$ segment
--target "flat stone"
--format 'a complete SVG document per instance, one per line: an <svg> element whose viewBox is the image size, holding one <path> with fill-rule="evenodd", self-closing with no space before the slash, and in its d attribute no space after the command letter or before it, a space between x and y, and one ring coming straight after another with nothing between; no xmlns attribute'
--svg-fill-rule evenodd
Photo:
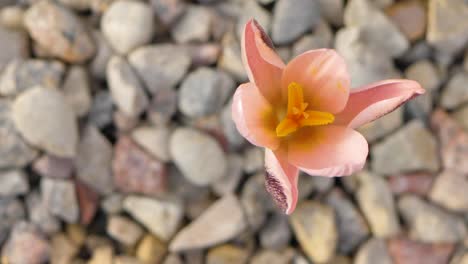
<svg viewBox="0 0 468 264"><path fill-rule="evenodd" d="M374 236L382 238L390 237L396 235L400 230L398 218L396 211L392 194L385 180L381 176L365 171L363 171L358 174L359 186L356 195L359 204Z"/></svg>
<svg viewBox="0 0 468 264"><path fill-rule="evenodd" d="M405 76L409 79L414 80L421 84L421 86L429 92L433 92L437 91L441 83L441 79L440 74L435 65L431 61L424 59L425 60L420 60L410 65L405 71Z"/></svg>
<svg viewBox="0 0 468 264"><path fill-rule="evenodd" d="M398 194L410 193L419 195L424 196L429 192L433 182L434 178L431 174L425 173L406 173L408 174L397 175L393 175L388 178L388 184L391 191L395 194L400 195Z"/></svg>
<svg viewBox="0 0 468 264"><path fill-rule="evenodd" d="M437 172L440 166L437 154L436 141L430 132L426 129L421 121L415 120L406 124L405 126L394 133L381 142L371 147L371 154L373 158L371 163L372 169L381 174L396 174L404 172L409 172L419 170L431 172Z"/></svg>
<svg viewBox="0 0 468 264"><path fill-rule="evenodd" d="M279 214L277 213L268 219L264 226L261 230L259 235L260 239L260 244L262 248L276 250L284 249L289 245L292 235L288 222L288 218L283 214Z"/></svg>
<svg viewBox="0 0 468 264"><path fill-rule="evenodd" d="M343 254L348 254L352 252L370 235L370 231L365 220L359 211L340 189L334 189L328 195L325 200L326 203L333 208L336 216L336 223L338 230L338 251Z"/></svg>
<svg viewBox="0 0 468 264"><path fill-rule="evenodd" d="M72 160L67 158L60 158L55 156L44 154L39 158L35 160L32 167L35 172L44 177L47 177L63 179L70 178L74 170L74 165Z"/></svg>
<svg viewBox="0 0 468 264"><path fill-rule="evenodd" d="M467 102L468 102L468 92L466 88L465 90L465 85L468 81L468 73L461 71L460 72L451 77L447 85L443 88L441 96L440 103L443 107L449 110L453 110Z"/></svg>
<svg viewBox="0 0 468 264"><path fill-rule="evenodd" d="M88 264L112 264L113 262L114 255L113 248L110 246L102 246L94 250L91 258L88 262Z"/></svg>
<svg viewBox="0 0 468 264"><path fill-rule="evenodd" d="M166 166L160 161L155 159L140 148L128 137L124 136L121 136L115 145L112 166L114 178L114 183L117 188L123 192L128 193L137 193L151 195L159 194L165 190L166 182Z"/></svg>
<svg viewBox="0 0 468 264"><path fill-rule="evenodd" d="M60 220L53 215L49 211L46 203L43 197L36 191L32 191L26 198L26 203L28 211L28 215L31 222L37 226L43 233L47 234L51 234L55 233L60 230L61 226L60 224Z"/></svg>
<svg viewBox="0 0 468 264"><path fill-rule="evenodd" d="M372 264L376 263L383 264L392 264L393 261L388 251L384 241L380 239L376 238L372 238L361 246L356 255L354 263L357 264Z"/></svg>
<svg viewBox="0 0 468 264"><path fill-rule="evenodd" d="M139 116L147 107L148 103L148 99L143 87L134 71L132 69L126 60L120 57L114 56L109 61L107 68L107 77L111 94L115 104L117 105L122 112L130 116Z"/></svg>
<svg viewBox="0 0 468 264"><path fill-rule="evenodd" d="M101 194L109 194L113 189L113 178L111 172L112 150L112 145L100 132L97 128L91 125L87 125L84 129L82 133L81 139L78 145L77 155L75 160L76 174L77 178L79 179L96 191Z"/></svg>
<svg viewBox="0 0 468 264"><path fill-rule="evenodd" d="M92 104L88 115L88 119L89 123L94 125L98 127L98 128L102 128L108 125L112 122L113 104L113 99L108 91L99 91L94 95Z"/></svg>
<svg viewBox="0 0 468 264"><path fill-rule="evenodd" d="M412 240L405 238L397 238L391 239L388 243L388 249L391 256L395 263L403 264L418 263L431 263L435 264L440 263L448 263L451 255L455 248L455 244L443 243L435 244L423 243Z"/></svg>
<svg viewBox="0 0 468 264"><path fill-rule="evenodd" d="M161 263L165 255L167 250L166 245L153 235L147 234L141 239L138 245L136 251L136 256L139 261L146 263Z"/></svg>
<svg viewBox="0 0 468 264"><path fill-rule="evenodd" d="M220 245L209 250L207 254L206 261L207 264L216 264L220 263L229 264L238 264L247 263L248 258L249 256L248 252L244 249L234 245L230 244Z"/></svg>
<svg viewBox="0 0 468 264"><path fill-rule="evenodd" d="M216 181L212 184L212 188L215 193L220 196L230 193L235 193L236 190L242 179L242 174L243 160L241 156L235 153L227 154L227 164L226 175Z"/></svg>
<svg viewBox="0 0 468 264"><path fill-rule="evenodd" d="M71 63L81 63L87 60L93 56L95 52L95 46L93 40L80 20L75 14L65 7L50 1L37 1L27 10L24 16L24 23L32 38L43 48L49 53L59 58Z"/></svg>
<svg viewBox="0 0 468 264"><path fill-rule="evenodd" d="M319 4L316 0L279 0L276 4L273 12L272 35L272 40L279 45L287 44L293 41L306 32L310 30L319 23L320 19Z"/></svg>
<svg viewBox="0 0 468 264"><path fill-rule="evenodd" d="M153 126L141 126L132 131L131 136L134 141L151 154L156 158L167 163L170 159L169 146L169 140L171 131L168 127L160 126L157 127Z"/></svg>
<svg viewBox="0 0 468 264"><path fill-rule="evenodd" d="M429 194L429 198L434 202L446 208L459 212L464 212L468 211L468 195L466 191L468 187L468 181L467 177L459 172L450 169L446 169L440 174L436 177Z"/></svg>
<svg viewBox="0 0 468 264"><path fill-rule="evenodd" d="M207 8L202 6L190 5L185 12L180 18L174 25L171 29L171 34L177 43L198 42L205 42L209 39L211 31L212 20L212 16L211 11Z"/></svg>
<svg viewBox="0 0 468 264"><path fill-rule="evenodd" d="M292 261L294 256L290 249L288 250L281 251L280 252L271 250L262 250L260 251L252 257L249 263L254 264L276 264L289 263L293 263Z"/></svg>
<svg viewBox="0 0 468 264"><path fill-rule="evenodd" d="M225 154L217 142L213 138L206 134L197 130L189 128L179 128L174 131L171 137L169 145L170 152L174 162L186 178L195 185L204 186L208 185L223 177L226 172L227 164Z"/></svg>
<svg viewBox="0 0 468 264"><path fill-rule="evenodd" d="M78 135L76 118L71 106L67 105L64 97L59 91L38 86L28 90L17 97L13 105L13 119L17 128L25 139L30 143L42 149L51 154L61 157L74 157L76 153L76 147L78 139Z"/></svg>
<svg viewBox="0 0 468 264"><path fill-rule="evenodd" d="M9 197L25 194L29 191L29 185L28 181L27 176L23 171L19 170L8 170L6 171L0 171L0 196Z"/></svg>
<svg viewBox="0 0 468 264"><path fill-rule="evenodd" d="M213 246L229 240L240 234L247 226L247 225L242 208L237 198L232 195L227 195L217 201L205 211L202 215L178 232L174 239L171 242L169 249L174 252L205 248Z"/></svg>
<svg viewBox="0 0 468 264"><path fill-rule="evenodd" d="M301 247L305 252L311 261L321 263L331 260L334 255L338 240L338 232L334 213L332 208L316 202L306 201L299 204L298 205L294 213L290 216L290 221L292 228Z"/></svg>
<svg viewBox="0 0 468 264"><path fill-rule="evenodd" d="M138 47L148 43L151 41L155 28L154 29L155 23L153 13L149 5L143 2L126 0L124 1L116 1L111 4L102 17L100 26L103 34L115 51L116 51L120 54L126 54Z"/></svg>
<svg viewBox="0 0 468 264"><path fill-rule="evenodd" d="M51 249L47 240L40 233L34 225L24 221L21 221L16 223L12 231L9 239L3 247L1 255L2 260L6 259L8 263L44 263L49 261Z"/></svg>
<svg viewBox="0 0 468 264"><path fill-rule="evenodd" d="M160 44L156 45L145 46L137 49L128 56L128 60L138 75L143 81L149 91L154 94L158 91L165 89L172 89L180 82L186 73L191 63L191 58L183 48L169 44Z"/></svg>
<svg viewBox="0 0 468 264"><path fill-rule="evenodd" d="M193 118L206 116L220 111L224 104L229 95L230 97L235 87L235 84L231 77L222 71L213 70L207 67L201 67L188 75L186 79L182 83L179 92L179 98L178 105L181 112L189 117Z"/></svg>
<svg viewBox="0 0 468 264"><path fill-rule="evenodd" d="M123 208L138 221L141 223L162 241L167 241L173 237L180 225L184 215L183 206L179 201L171 200L154 199L152 198L140 196L129 196L123 200Z"/></svg>
<svg viewBox="0 0 468 264"><path fill-rule="evenodd" d="M21 59L29 57L29 44L28 37L26 33L21 31L9 29L0 24L0 40L2 44L2 48L0 52L0 73L7 64L11 61L15 59Z"/></svg>
<svg viewBox="0 0 468 264"><path fill-rule="evenodd" d="M394 23L409 40L414 41L424 37L426 29L426 11L424 6L422 2L416 1L407 1L405 2L398 2L394 4L387 8L386 13L391 21Z"/></svg>
<svg viewBox="0 0 468 264"><path fill-rule="evenodd" d="M82 117L87 114L91 106L91 94L89 81L89 77L87 71L83 67L79 66L72 66L69 70L67 75L66 75L62 89L65 97L67 101L72 107L75 113L78 117Z"/></svg>
<svg viewBox="0 0 468 264"><path fill-rule="evenodd" d="M186 2L182 0L151 0L150 3L156 15L159 19L164 25L169 26L175 22L186 10L187 6Z"/></svg>
<svg viewBox="0 0 468 264"><path fill-rule="evenodd" d="M362 126L357 129L371 143L376 141L384 137L393 132L403 125L403 109L401 107L388 114L376 120Z"/></svg>
<svg viewBox="0 0 468 264"><path fill-rule="evenodd" d="M241 58L242 58L240 45L234 33L230 32L225 34L222 39L222 51L218 61L218 67L224 70L232 75L239 82L243 82L247 80L247 75L244 68Z"/></svg>
<svg viewBox="0 0 468 264"><path fill-rule="evenodd" d="M22 220L26 217L25 209L24 209L23 205L19 199L7 198L0 198L0 216L2 220L0 223L0 243L3 243L7 239L10 232L14 225Z"/></svg>
<svg viewBox="0 0 468 264"><path fill-rule="evenodd" d="M70 263L77 253L78 253L79 249L66 235L62 233L58 233L51 238L51 254L50 259L51 263Z"/></svg>
<svg viewBox="0 0 468 264"><path fill-rule="evenodd" d="M0 78L0 95L9 96L17 95L28 89L38 85L49 88L58 88L60 85L62 77L65 71L64 65L58 61L48 61L33 59L26 60L12 60L6 67Z"/></svg>
<svg viewBox="0 0 468 264"><path fill-rule="evenodd" d="M409 232L411 237L422 242L435 243L448 243L460 241L464 239L467 233L466 227L462 218L458 216L445 211L425 201L420 197L413 195L405 195L398 200L398 207L403 218L409 227ZM431 230L431 232L427 232L427 230Z"/></svg>
<svg viewBox="0 0 468 264"><path fill-rule="evenodd" d="M80 223L86 226L90 224L94 217L97 211L99 204L99 198L98 193L91 188L85 184L79 181L75 181L76 189L76 193L78 201L80 214Z"/></svg>
<svg viewBox="0 0 468 264"><path fill-rule="evenodd" d="M110 217L107 224L106 230L109 235L116 240L126 246L132 246L136 244L143 234L143 229L138 225L126 217L122 216L115 215Z"/></svg>
<svg viewBox="0 0 468 264"><path fill-rule="evenodd" d="M69 223L74 223L78 221L79 215L79 208L78 201L75 190L75 186L73 182L64 180L57 180L49 178L43 178L41 181L41 191L44 202L50 212L60 218Z"/></svg>
<svg viewBox="0 0 468 264"><path fill-rule="evenodd" d="M320 5L320 9L321 13L327 21L333 25L338 27L343 25L344 0L318 0L318 1Z"/></svg>

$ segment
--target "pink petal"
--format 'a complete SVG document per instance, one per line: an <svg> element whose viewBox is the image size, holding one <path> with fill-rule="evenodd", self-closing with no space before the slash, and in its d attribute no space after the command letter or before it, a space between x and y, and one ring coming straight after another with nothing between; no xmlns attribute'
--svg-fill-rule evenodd
<svg viewBox="0 0 468 264"><path fill-rule="evenodd" d="M281 86L281 77L284 66L285 66L283 62L273 49L273 44L267 35L258 23L254 20L250 20L246 24L242 38L242 47L241 45L243 61L250 81L256 84L263 96L271 103L276 104L281 98L280 88Z"/></svg>
<svg viewBox="0 0 468 264"><path fill-rule="evenodd" d="M282 80L282 85L283 93L287 95L287 88L290 83L295 82L299 84L303 87L305 100L309 105L309 109L334 113L339 113L345 106L348 99L350 87L350 79L345 62L341 56L333 50L327 49L319 49L306 52L298 56L288 63L283 73Z"/></svg>
<svg viewBox="0 0 468 264"><path fill-rule="evenodd" d="M275 131L277 122L273 109L269 102L261 95L258 88L252 83L246 83L239 86L234 94L232 108L232 118L237 128L241 135L254 145L274 149L278 148L279 144L280 143Z"/></svg>
<svg viewBox="0 0 468 264"><path fill-rule="evenodd" d="M424 93L426 91L416 81L408 80L387 80L385 81L377 82L352 91L345 109L339 114L335 116L335 124L339 124L346 125L352 128L356 128L374 120L386 114L391 112L404 103L414 97Z"/></svg>
<svg viewBox="0 0 468 264"><path fill-rule="evenodd" d="M265 185L267 190L273 198L277 205L287 214L291 214L294 210L297 204L298 192L297 188L298 174L299 170L294 166L288 163L286 153L284 150L280 149L276 151L273 151L269 149L265 149L266 180Z"/></svg>
<svg viewBox="0 0 468 264"><path fill-rule="evenodd" d="M350 128L332 125L310 128L301 128L288 143L288 159L291 164L298 167L305 172L314 176L347 176L363 168L368 154L368 144L364 137L359 133Z"/></svg>

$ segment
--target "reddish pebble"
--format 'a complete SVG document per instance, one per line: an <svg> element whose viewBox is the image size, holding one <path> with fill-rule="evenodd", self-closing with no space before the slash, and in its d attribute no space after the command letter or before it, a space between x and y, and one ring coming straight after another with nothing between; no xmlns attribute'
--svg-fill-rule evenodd
<svg viewBox="0 0 468 264"><path fill-rule="evenodd" d="M73 170L73 163L71 159L57 157L50 155L43 155L33 163L33 170L37 173L44 177L60 178L63 179L71 177Z"/></svg>
<svg viewBox="0 0 468 264"><path fill-rule="evenodd" d="M435 244L423 243L411 240L404 238L398 238L389 240L388 245L388 249L391 256L395 264L444 264L449 263L449 259L452 253L455 248L454 244L444 243Z"/></svg>
<svg viewBox="0 0 468 264"><path fill-rule="evenodd" d="M402 32L409 40L414 41L423 37L425 33L426 27L426 12L424 7L420 0L416 0L405 1L397 2L387 9L387 14L392 21Z"/></svg>
<svg viewBox="0 0 468 264"><path fill-rule="evenodd" d="M84 225L88 225L92 220L97 210L99 197L97 193L93 190L83 183L77 180L75 185L80 209L80 223Z"/></svg>
<svg viewBox="0 0 468 264"><path fill-rule="evenodd" d="M398 175L390 176L388 181L391 191L396 194L411 193L424 196L428 193L432 184L433 180L433 176L427 173L408 173L410 174Z"/></svg>

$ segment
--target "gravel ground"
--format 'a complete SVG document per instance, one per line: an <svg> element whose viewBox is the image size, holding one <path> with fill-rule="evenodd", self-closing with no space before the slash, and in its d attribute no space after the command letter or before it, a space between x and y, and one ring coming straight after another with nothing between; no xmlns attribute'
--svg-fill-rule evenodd
<svg viewBox="0 0 468 264"><path fill-rule="evenodd" d="M345 264L468 264L468 2L461 0L172 0L17 0L1 0L0 8L0 263L5 264L50 263L54 264L161 263L257 264L310 263ZM230 115L230 99L237 85L247 80L241 60L239 35L245 22L253 16L268 31L280 54L286 61L306 50L320 48L335 48L347 61L354 88L377 80L402 77L419 81L428 92L394 112L360 129L372 145L366 170L346 178L324 178L302 175L299 182L300 202L290 218L280 213L264 189L263 151L247 143L236 131Z"/></svg>

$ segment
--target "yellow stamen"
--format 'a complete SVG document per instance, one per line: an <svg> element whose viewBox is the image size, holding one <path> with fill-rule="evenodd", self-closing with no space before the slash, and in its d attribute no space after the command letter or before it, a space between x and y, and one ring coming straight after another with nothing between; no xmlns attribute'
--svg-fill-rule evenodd
<svg viewBox="0 0 468 264"><path fill-rule="evenodd" d="M300 128L306 126L314 126L330 124L334 121L334 115L330 113L320 111L306 110L308 106L308 103L304 102L303 87L297 83L293 82L288 85L288 100L287 113L281 122L277 125L276 129L276 133L278 137L284 137L296 131Z"/></svg>

